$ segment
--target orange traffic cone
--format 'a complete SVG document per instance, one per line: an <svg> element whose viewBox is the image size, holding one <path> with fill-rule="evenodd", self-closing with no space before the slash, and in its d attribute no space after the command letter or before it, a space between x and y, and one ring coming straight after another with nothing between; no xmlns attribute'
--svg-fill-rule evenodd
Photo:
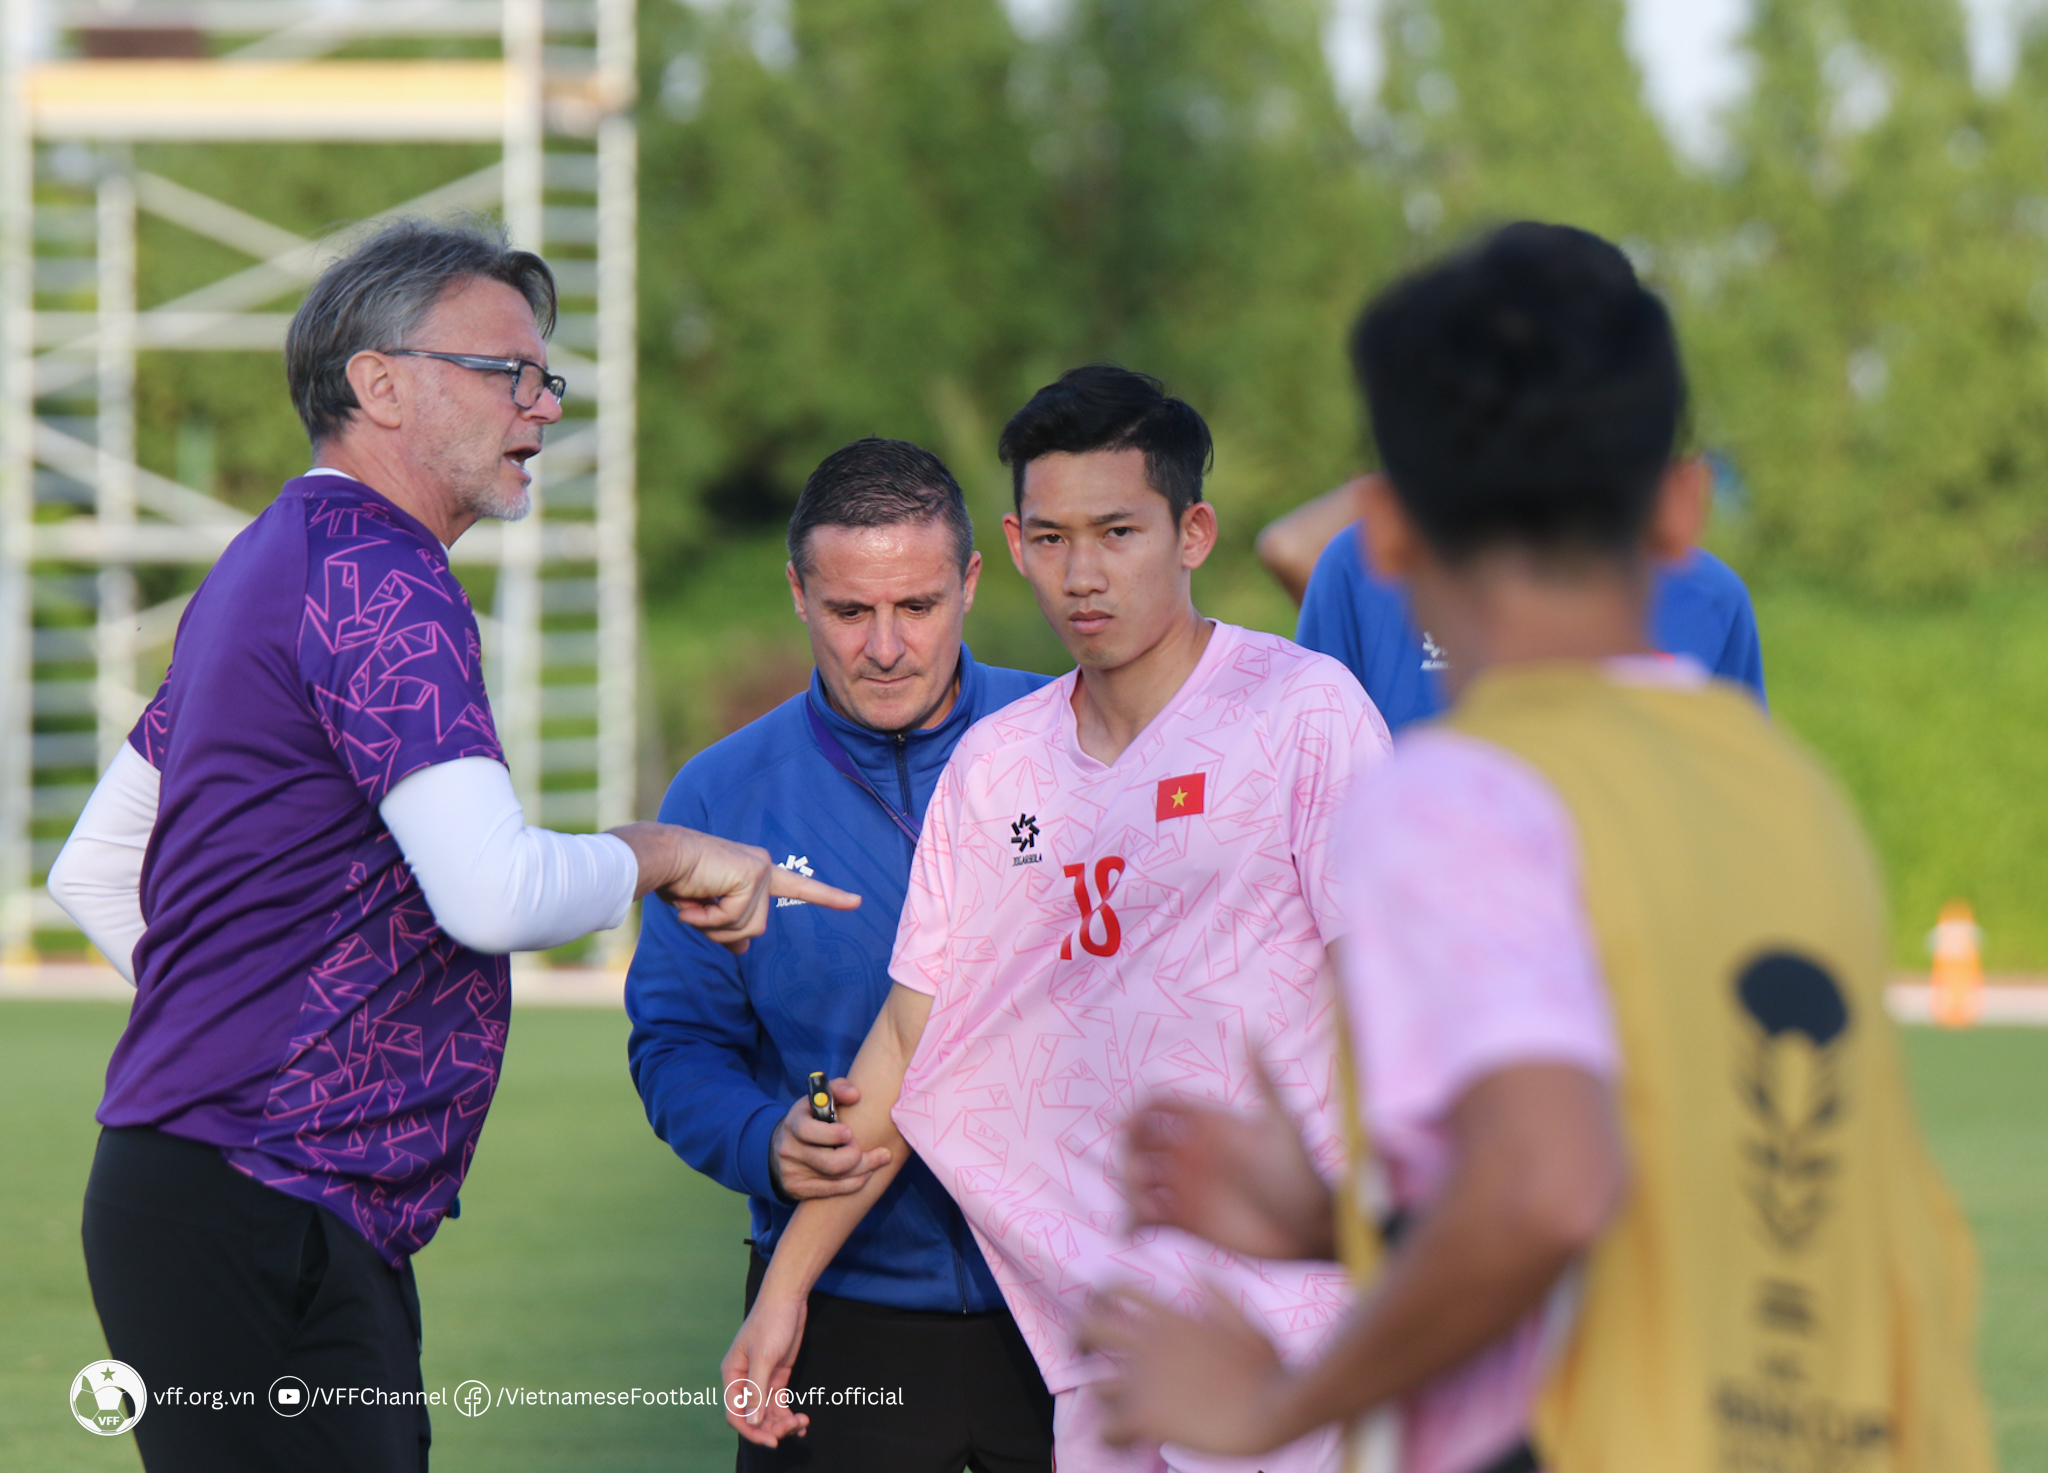
<svg viewBox="0 0 2048 1473"><path fill-rule="evenodd" d="M1982 933L1969 903L1959 899L1945 903L1928 941L1933 957L1931 977L1933 1019L1942 1026L1952 1028L1972 1027L1978 1017L1982 1006L1983 975L1980 952Z"/></svg>

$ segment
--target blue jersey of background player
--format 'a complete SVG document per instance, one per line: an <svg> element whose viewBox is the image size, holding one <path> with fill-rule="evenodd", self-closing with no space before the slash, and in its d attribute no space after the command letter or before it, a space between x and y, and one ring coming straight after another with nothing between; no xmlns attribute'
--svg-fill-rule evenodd
<svg viewBox="0 0 2048 1473"><path fill-rule="evenodd" d="M1401 590L1371 574L1365 565L1362 524L1354 521L1335 535L1317 557L1302 600L1296 639L1304 646L1340 660L1357 676L1392 730L1436 715L1443 707L1437 675L1442 659L1425 633L1414 628ZM1652 635L1660 650L1692 657L1717 677L1744 684L1764 699L1763 669L1755 619L1748 592L1739 575L1712 553L1696 549L1684 562L1657 569L1652 605Z"/></svg>

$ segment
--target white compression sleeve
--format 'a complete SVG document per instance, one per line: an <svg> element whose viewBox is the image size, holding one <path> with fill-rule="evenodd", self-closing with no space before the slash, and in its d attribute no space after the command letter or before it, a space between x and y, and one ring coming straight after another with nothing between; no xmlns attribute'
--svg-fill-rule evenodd
<svg viewBox="0 0 2048 1473"><path fill-rule="evenodd" d="M623 923L638 885L638 863L628 844L612 835L568 835L528 826L505 766L491 758L469 757L439 763L409 775L391 789L379 808L440 927L461 944L486 953L543 950Z"/></svg>
<svg viewBox="0 0 2048 1473"><path fill-rule="evenodd" d="M96 787L50 871L47 886L50 895L108 961L131 983L135 982L133 952L145 929L139 897L142 862L156 820L160 787L160 773L125 741Z"/></svg>

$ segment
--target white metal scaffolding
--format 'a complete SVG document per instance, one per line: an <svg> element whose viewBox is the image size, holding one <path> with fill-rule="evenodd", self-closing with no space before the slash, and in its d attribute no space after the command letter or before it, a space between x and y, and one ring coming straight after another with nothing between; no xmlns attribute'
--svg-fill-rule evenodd
<svg viewBox="0 0 2048 1473"><path fill-rule="evenodd" d="M69 927L39 885L85 797L148 699L140 673L162 665L184 598L143 606L137 568L209 564L249 518L243 510L137 461L137 356L144 351L279 351L294 302L335 249L136 165L137 148L164 142L499 143L500 162L389 209L388 214L500 209L516 243L547 255L564 297L550 363L571 385L564 417L535 466L534 512L519 524L481 523L452 550L457 567L491 566L494 592L480 614L500 735L530 820L565 829L611 827L634 817L638 597L634 550L635 239L634 0L0 0L0 965L33 962L36 931ZM166 302L138 302L138 215L158 216L247 257L252 264ZM426 60L379 53L464 37L462 60ZM49 38L90 38L84 60L55 56Z"/></svg>

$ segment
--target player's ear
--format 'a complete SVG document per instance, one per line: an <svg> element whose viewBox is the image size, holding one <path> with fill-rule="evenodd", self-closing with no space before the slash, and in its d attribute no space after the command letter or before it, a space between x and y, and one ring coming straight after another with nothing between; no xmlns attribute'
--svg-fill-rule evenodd
<svg viewBox="0 0 2048 1473"><path fill-rule="evenodd" d="M1382 472L1375 472L1358 480L1358 502L1366 533L1365 542L1369 570L1386 581L1406 581L1412 574L1424 545L1421 533L1401 503L1390 479Z"/></svg>
<svg viewBox="0 0 2048 1473"><path fill-rule="evenodd" d="M795 612L800 621L808 624L802 580L794 566L793 561L785 564L785 570L791 590Z"/></svg>
<svg viewBox="0 0 2048 1473"><path fill-rule="evenodd" d="M1704 456L1694 456L1673 462L1662 477L1647 533L1648 552L1661 562L1682 559L1701 540L1711 504L1712 469Z"/></svg>
<svg viewBox="0 0 2048 1473"><path fill-rule="evenodd" d="M978 550L971 553L963 577L963 615L972 610L982 567L982 557Z"/></svg>
<svg viewBox="0 0 2048 1473"><path fill-rule="evenodd" d="M1022 531L1020 518L1014 513L1004 514L1002 521L1005 537L1013 563L1020 576L1028 576L1024 567L1022 557Z"/></svg>
<svg viewBox="0 0 2048 1473"><path fill-rule="evenodd" d="M1214 550L1218 536L1218 523L1213 505L1206 501L1199 501L1190 505L1181 517L1181 566L1190 571L1201 566Z"/></svg>
<svg viewBox="0 0 2048 1473"><path fill-rule="evenodd" d="M403 413L397 376L389 359L382 353L365 350L352 355L345 368L345 375L358 402L358 412L382 429L398 429L403 422Z"/></svg>

